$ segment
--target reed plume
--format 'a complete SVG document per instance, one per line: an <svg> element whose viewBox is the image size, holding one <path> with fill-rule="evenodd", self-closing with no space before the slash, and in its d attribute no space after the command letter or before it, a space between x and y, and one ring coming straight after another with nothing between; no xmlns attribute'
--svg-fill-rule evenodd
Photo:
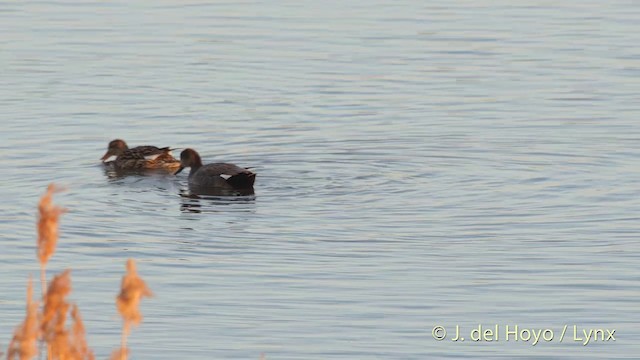
<svg viewBox="0 0 640 360"><path fill-rule="evenodd" d="M68 310L70 306L64 299L71 291L70 271L67 270L61 274L54 277L49 286L44 298L44 304L43 315L41 323L41 329L45 343L47 343L49 352L49 359L53 358L53 354L66 353L67 334L64 329Z"/></svg>
<svg viewBox="0 0 640 360"><path fill-rule="evenodd" d="M84 327L77 306L66 301L66 298L71 291L71 285L70 270L66 270L62 274L55 276L51 282L44 298L44 304L42 320L40 325L44 340L48 346L50 359L69 360L90 360L94 359L94 355L87 345L85 337ZM70 309L71 319L73 323L70 329L65 326Z"/></svg>
<svg viewBox="0 0 640 360"><path fill-rule="evenodd" d="M8 360L18 359L27 360L31 359L36 356L38 351L36 345L39 334L38 308L39 306L37 302L33 301L33 288L32 279L30 278L28 283L27 294L26 316L24 321L16 330L9 346L7 357Z"/></svg>
<svg viewBox="0 0 640 360"><path fill-rule="evenodd" d="M72 307L71 316L74 324L72 330L72 346L76 359L87 359L92 360L95 358L92 350L90 350L86 341L85 329L82 320L78 307L74 304Z"/></svg>
<svg viewBox="0 0 640 360"><path fill-rule="evenodd" d="M24 321L16 329L6 354L8 360L18 359L25 360L33 359L38 353L37 341L47 344L47 355L49 360L95 360L94 354L87 345L84 325L78 307L65 299L71 293L71 283L70 270L67 270L53 278L48 287L46 281L46 264L55 251L58 238L58 227L60 215L68 210L52 204L53 194L63 189L51 183L38 204L39 214L37 224L38 233L37 252L41 270L42 297L43 307L33 300L33 283L31 277L28 284L26 314ZM132 325L138 325L142 320L142 316L138 308L141 298L154 295L137 273L135 262L130 258L126 265L127 273L122 279L121 289L116 301L118 310L123 319L122 347L112 354L112 359L126 359L129 351L126 347L126 339ZM71 320L71 326L66 326L69 315ZM0 356L6 355L0 351Z"/></svg>
<svg viewBox="0 0 640 360"><path fill-rule="evenodd" d="M128 259L126 264L127 274L122 279L120 292L116 299L117 308L123 320L123 327L121 343L121 347L119 351L114 353L113 356L119 356L119 359L126 360L128 351L126 347L126 343L129 332L132 325L138 325L143 319L138 307L140 302L143 297L151 297L153 294L146 284L144 280L137 275L136 265L133 259Z"/></svg>
<svg viewBox="0 0 640 360"><path fill-rule="evenodd" d="M46 266L49 259L55 251L58 238L58 230L59 218L61 214L65 213L67 209L57 206L52 203L54 193L64 190L52 183L47 187L47 191L42 197L38 206L39 213L38 220L38 229L37 252L41 270L41 288L43 296L46 288Z"/></svg>

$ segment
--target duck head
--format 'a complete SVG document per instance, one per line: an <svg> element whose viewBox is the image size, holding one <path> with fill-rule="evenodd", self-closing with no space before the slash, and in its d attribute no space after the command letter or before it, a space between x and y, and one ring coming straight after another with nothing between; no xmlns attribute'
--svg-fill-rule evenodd
<svg viewBox="0 0 640 360"><path fill-rule="evenodd" d="M124 153L128 148L127 144L122 140L120 139L115 139L110 142L108 146L108 150L107 151L101 159L103 162L105 161L112 156L116 156L117 157Z"/></svg>
<svg viewBox="0 0 640 360"><path fill-rule="evenodd" d="M180 157L180 168L173 174L175 175L179 174L184 168L191 167L193 172L193 168L198 168L202 166L202 162L200 157L198 153L194 150L189 147L181 152Z"/></svg>

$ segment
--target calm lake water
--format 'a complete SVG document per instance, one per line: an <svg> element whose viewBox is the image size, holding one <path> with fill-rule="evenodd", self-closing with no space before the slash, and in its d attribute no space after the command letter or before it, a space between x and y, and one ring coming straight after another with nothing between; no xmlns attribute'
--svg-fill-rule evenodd
<svg viewBox="0 0 640 360"><path fill-rule="evenodd" d="M30 273L38 277L34 248L36 203L50 181L68 187L55 201L71 211L62 218L60 244L49 265L50 275L72 267L73 293L85 320L91 346L103 360L119 345L120 324L114 302L127 258L133 258L156 296L143 302L144 323L129 336L134 359L257 359L263 352L268 359L391 359L482 358L633 359L640 353L640 165L640 40L638 3L623 1L276 1L201 2L169 0L4 2L0 7L0 111L3 156L0 217L0 345L4 350L24 313L25 286ZM254 168L258 174L254 197L192 199L184 196L187 175L112 178L98 163L109 141L121 137L131 144L197 148L206 162L227 161ZM452 341L457 324L466 337L477 326L499 327L498 342ZM505 326L553 331L552 341L506 340ZM576 329L615 329L615 341L574 342ZM447 340L435 341L432 328L446 326ZM562 343L559 338L565 324L569 327Z"/></svg>

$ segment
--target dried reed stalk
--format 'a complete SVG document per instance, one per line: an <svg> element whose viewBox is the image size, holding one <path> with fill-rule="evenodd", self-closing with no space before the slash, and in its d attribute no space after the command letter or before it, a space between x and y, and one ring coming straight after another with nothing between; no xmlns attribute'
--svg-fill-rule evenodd
<svg viewBox="0 0 640 360"><path fill-rule="evenodd" d="M39 213L38 220L38 231L37 252L41 270L41 289L43 296L46 288L46 264L55 251L58 237L59 216L68 210L57 206L52 203L53 194L64 190L51 183L47 189L46 193L42 197L38 206Z"/></svg>
<svg viewBox="0 0 640 360"><path fill-rule="evenodd" d="M128 349L124 349L120 348L120 349L113 351L111 355L110 360L118 360L127 359L128 355Z"/></svg>
<svg viewBox="0 0 640 360"><path fill-rule="evenodd" d="M127 274L122 279L120 292L116 299L117 308L123 320L123 328L121 342L121 347L118 352L114 352L113 356L119 356L119 359L126 360L128 351L126 347L126 343L128 334L132 325L138 325L142 320L142 315L139 310L139 303L143 297L151 297L153 294L144 281L137 273L136 266L133 259L129 259L126 264Z"/></svg>
<svg viewBox="0 0 640 360"><path fill-rule="evenodd" d="M33 288L32 279L30 278L28 283L27 294L27 299L26 314L24 322L16 329L8 350L7 359L10 360L18 358L22 360L29 360L36 356L38 352L36 344L39 335L38 318L38 302L33 301Z"/></svg>

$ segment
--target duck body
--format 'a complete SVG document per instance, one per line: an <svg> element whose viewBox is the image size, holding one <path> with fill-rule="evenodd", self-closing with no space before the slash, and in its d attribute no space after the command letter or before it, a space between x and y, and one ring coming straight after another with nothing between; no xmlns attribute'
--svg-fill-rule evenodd
<svg viewBox="0 0 640 360"><path fill-rule="evenodd" d="M112 166L118 170L133 170L162 169L172 171L180 167L180 162L171 155L171 149L168 147L159 147L147 145L129 148L123 140L117 139L110 142L106 153L101 159L104 163ZM107 162L106 160L113 156L117 156L115 160Z"/></svg>
<svg viewBox="0 0 640 360"><path fill-rule="evenodd" d="M181 153L180 160L180 168L174 173L177 174L187 167L190 167L190 172L188 178L188 182L190 189L199 191L219 189L252 190L256 178L256 174L248 169L229 163L214 163L203 165L199 155L194 149L186 149Z"/></svg>

